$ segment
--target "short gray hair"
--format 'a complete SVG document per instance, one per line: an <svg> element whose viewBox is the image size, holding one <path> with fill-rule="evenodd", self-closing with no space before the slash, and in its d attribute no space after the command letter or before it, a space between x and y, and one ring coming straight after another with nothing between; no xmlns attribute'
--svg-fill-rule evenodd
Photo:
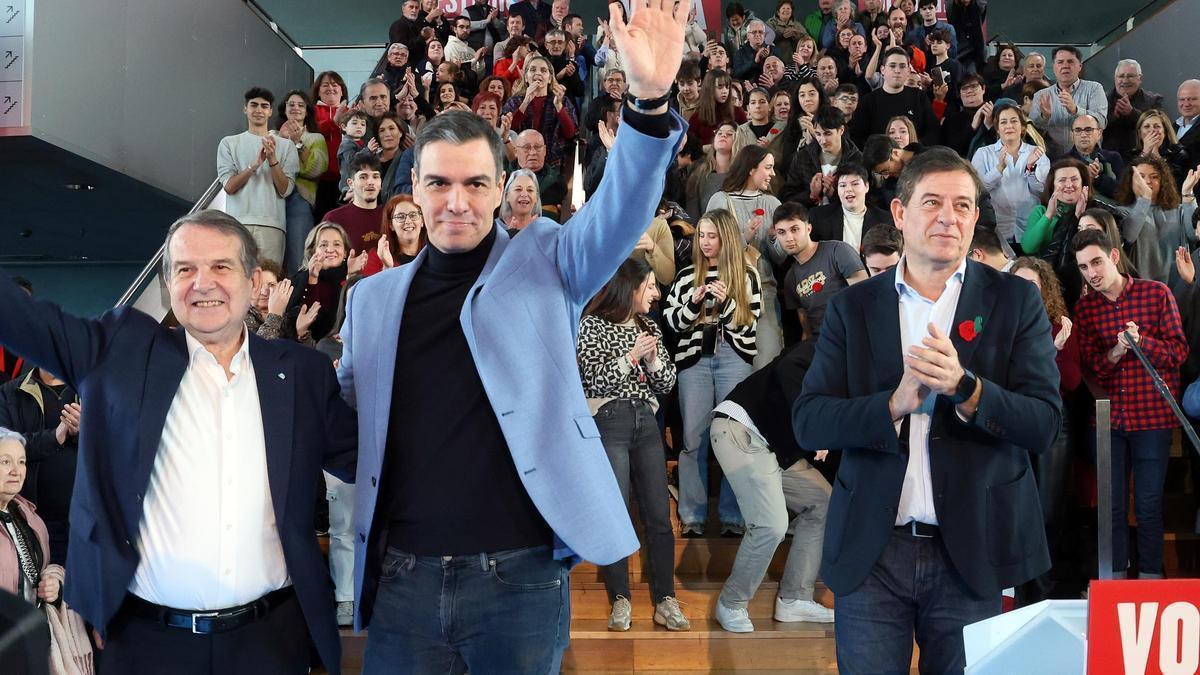
<svg viewBox="0 0 1200 675"><path fill-rule="evenodd" d="M1116 65L1114 69L1114 73L1124 66L1129 66L1133 68L1138 76L1141 77L1143 73L1139 62L1133 59L1121 59Z"/></svg>
<svg viewBox="0 0 1200 675"><path fill-rule="evenodd" d="M537 175L532 171L528 169L517 169L510 174L505 185L500 210L500 219L506 221L513 211L507 200L507 196L518 177L526 176L532 180L536 189L536 196L533 213L533 217L541 217L543 214L540 193L540 186Z"/></svg>
<svg viewBox="0 0 1200 675"><path fill-rule="evenodd" d="M747 30L757 24L758 25L762 26L765 30L767 26L765 22L756 18L746 23Z"/></svg>
<svg viewBox="0 0 1200 675"><path fill-rule="evenodd" d="M413 170L416 177L421 175L421 160L425 146L437 142L445 142L454 145L464 145L475 140L484 140L488 145L495 163L495 177L498 182L503 172L503 144L495 129L486 121L474 113L462 110L448 110L437 115L423 126L417 136L413 149L414 166Z"/></svg>
<svg viewBox="0 0 1200 675"><path fill-rule="evenodd" d="M379 85L383 85L384 87L388 87L387 83L382 79L378 77L371 77L364 81L360 87L359 98L361 99L365 94L366 89L370 86ZM405 45L406 49L407 45Z"/></svg>
<svg viewBox="0 0 1200 675"><path fill-rule="evenodd" d="M190 225L208 228L236 237L241 244L240 259L245 275L248 279L258 267L259 247L249 230L235 218L218 209L206 209L179 218L169 228L163 248L162 273L164 279L170 280L173 261L170 248L173 237L180 228Z"/></svg>
<svg viewBox="0 0 1200 675"><path fill-rule="evenodd" d="M904 168L897 183L896 196L906 207L914 193L918 182L928 175L936 173L963 172L970 176L975 188L975 206L979 205L984 189L982 182L974 166L951 149L939 146L931 148L915 156Z"/></svg>
<svg viewBox="0 0 1200 675"><path fill-rule="evenodd" d="M26 447L27 443L25 436L18 432L2 427L0 427L0 443L10 440L20 443L22 447Z"/></svg>

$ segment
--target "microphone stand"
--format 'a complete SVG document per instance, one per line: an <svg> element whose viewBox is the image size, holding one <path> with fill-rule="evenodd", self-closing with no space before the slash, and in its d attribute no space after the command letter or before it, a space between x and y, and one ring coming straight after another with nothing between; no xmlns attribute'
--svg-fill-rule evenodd
<svg viewBox="0 0 1200 675"><path fill-rule="evenodd" d="M1174 396L1161 376L1151 364L1139 345L1133 338L1129 331L1122 332L1131 350L1151 377L1154 384L1159 393L1167 403L1176 417L1181 423L1184 432L1192 444L1193 449L1200 454L1200 439L1192 425L1176 401Z"/></svg>

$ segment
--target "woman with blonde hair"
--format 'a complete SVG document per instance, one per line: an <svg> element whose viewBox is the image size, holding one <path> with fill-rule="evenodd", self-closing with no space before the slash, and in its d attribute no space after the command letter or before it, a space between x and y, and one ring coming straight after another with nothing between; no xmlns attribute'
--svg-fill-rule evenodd
<svg viewBox="0 0 1200 675"><path fill-rule="evenodd" d="M1168 165L1177 185L1181 184L1186 176L1191 165L1199 158L1191 158L1185 148L1179 144L1174 128L1174 123L1162 109L1150 109L1140 115L1136 124L1136 136L1135 155L1146 155L1163 159Z"/></svg>
<svg viewBox="0 0 1200 675"><path fill-rule="evenodd" d="M566 97L566 89L555 80L553 66L547 58L537 53L527 57L522 68L522 76L513 88L513 95L504 106L502 114L512 113L510 128L516 133L529 129L534 129L541 133L547 146L545 165L561 170L567 143L573 139L577 132L577 120L573 105Z"/></svg>
<svg viewBox="0 0 1200 675"><path fill-rule="evenodd" d="M351 247L348 234L342 226L330 221L323 221L314 227L306 237L304 265L291 279L293 289L287 312L297 316L297 340L303 342L310 339L315 343L327 335L335 323L338 296L348 277L360 274L368 257L366 250L357 256Z"/></svg>
<svg viewBox="0 0 1200 675"><path fill-rule="evenodd" d="M756 331L762 305L761 284L758 272L745 261L743 235L733 214L723 208L709 211L700 219L694 236L692 264L681 270L672 283L664 316L679 338L674 358L678 373L678 385L684 433L684 447L679 460L679 510L682 536L702 536L707 518L708 490L708 418L712 410L739 383L752 372L752 363L757 352ZM736 499L727 481L722 480L719 511L723 534L741 534L745 529Z"/></svg>

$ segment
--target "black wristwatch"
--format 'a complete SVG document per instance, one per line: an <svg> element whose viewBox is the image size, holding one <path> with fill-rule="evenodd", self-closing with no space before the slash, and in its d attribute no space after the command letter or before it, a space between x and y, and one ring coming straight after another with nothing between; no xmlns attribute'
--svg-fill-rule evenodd
<svg viewBox="0 0 1200 675"><path fill-rule="evenodd" d="M978 379L970 370L964 370L964 374L957 384L957 387L953 395L948 397L951 402L955 405L963 404L973 396L978 384Z"/></svg>

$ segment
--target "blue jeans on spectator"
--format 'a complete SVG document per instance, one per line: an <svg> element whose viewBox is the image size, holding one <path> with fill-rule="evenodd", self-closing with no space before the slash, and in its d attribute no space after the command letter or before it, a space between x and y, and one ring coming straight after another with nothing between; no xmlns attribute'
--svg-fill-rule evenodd
<svg viewBox="0 0 1200 675"><path fill-rule="evenodd" d="M1134 512L1137 524L1138 561L1139 578L1160 578L1163 573L1163 548L1164 544L1163 499L1170 447L1173 433L1172 429L1139 431L1112 431L1112 543L1114 572L1125 572L1129 566L1127 510L1127 477L1132 473L1134 497ZM1096 430L1092 428L1090 437L1094 452Z"/></svg>
<svg viewBox="0 0 1200 675"><path fill-rule="evenodd" d="M751 374L752 366L741 358L723 339L718 339L714 356L701 356L699 362L678 372L678 388L684 435L684 449L679 458L679 514L681 522L703 524L707 521L708 491L709 427L711 412L741 381ZM744 525L735 495L726 479L722 477L718 510L722 524Z"/></svg>
<svg viewBox="0 0 1200 675"><path fill-rule="evenodd" d="M490 673L541 674L558 673L569 638L570 610L569 571L563 561L554 560L549 546L459 556L417 556L389 546L382 563L377 595L368 633L363 665L363 675L446 673Z"/></svg>
<svg viewBox="0 0 1200 675"><path fill-rule="evenodd" d="M640 515L644 530L644 545L648 555L651 598L655 605L667 596L674 596L674 539L670 518L665 455L657 421L649 403L643 400L619 399L607 403L598 410L595 420L625 503L628 508L631 491L636 490ZM631 598L627 558L601 568L610 604L619 596Z"/></svg>
<svg viewBox="0 0 1200 675"><path fill-rule="evenodd" d="M974 595L954 569L940 537L917 538L902 531L894 531L880 557L862 584L852 592L835 596L835 637L839 672L907 675L910 671L914 635L920 650L919 669L921 673L962 673L965 667L965 650L962 633L963 626L1000 614L1001 594L983 599Z"/></svg>
<svg viewBox="0 0 1200 675"><path fill-rule="evenodd" d="M291 272L300 269L304 258L304 247L305 239L314 225L312 206L294 189L285 202L286 228L286 244L285 261L279 261L285 270L285 277Z"/></svg>

